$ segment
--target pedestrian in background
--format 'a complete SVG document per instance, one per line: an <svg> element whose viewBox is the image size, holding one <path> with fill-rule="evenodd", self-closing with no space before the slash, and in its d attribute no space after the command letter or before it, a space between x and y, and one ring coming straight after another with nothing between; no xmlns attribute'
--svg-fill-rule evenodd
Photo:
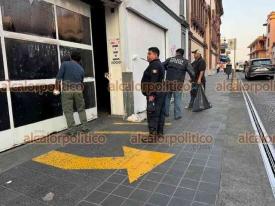
<svg viewBox="0 0 275 206"><path fill-rule="evenodd" d="M165 114L168 118L169 115L170 109L171 98L174 97L174 117L177 121L178 120L182 118L182 111L183 103L182 98L183 86L186 74L187 71L192 80L193 78L194 80L194 72L192 67L190 63L184 56L185 51L183 49L179 49L177 50L176 51L176 56L171 58L168 58L163 64L167 72L166 75L166 81L167 93L165 107Z"/></svg>
<svg viewBox="0 0 275 206"><path fill-rule="evenodd" d="M165 115L165 97L166 97L163 85L165 71L163 66L159 58L160 52L157 47L152 47L148 49L147 59L150 64L144 72L141 83L143 96L145 94L147 101L147 116L149 132L149 136L142 139L143 142L147 143L156 142L158 138L162 137L164 133Z"/></svg>
<svg viewBox="0 0 275 206"><path fill-rule="evenodd" d="M228 62L227 66L226 64L225 72L227 76L227 79L229 79L232 72L232 66L231 62Z"/></svg>
<svg viewBox="0 0 275 206"><path fill-rule="evenodd" d="M75 51L71 54L71 59L66 58L66 61L63 62L56 78L56 84L54 93L57 95L61 92L61 80L62 82L62 89L61 96L62 106L66 119L69 130L68 131L68 135L75 135L75 131L72 129L75 125L74 116L73 117L74 109L74 103L79 114L81 125L82 123L81 130L84 132L88 132L88 128L84 125L87 123L87 119L85 109L85 104L83 95L84 83L83 85L84 77L84 69L80 64L81 60L81 56L79 52Z"/></svg>
<svg viewBox="0 0 275 206"><path fill-rule="evenodd" d="M192 88L190 92L191 98L189 105L185 108L187 109L191 109L193 108L193 104L196 97L197 91L197 85L203 84L202 85L205 90L206 86L206 80L205 75L206 67L206 63L202 56L200 51L198 50L196 50L192 52L195 60L192 62L192 66L194 70L195 75L194 82L192 82Z"/></svg>

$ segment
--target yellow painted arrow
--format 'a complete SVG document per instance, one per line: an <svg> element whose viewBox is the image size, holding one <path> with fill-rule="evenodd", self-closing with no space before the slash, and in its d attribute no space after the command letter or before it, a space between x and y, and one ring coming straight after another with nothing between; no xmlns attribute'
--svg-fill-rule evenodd
<svg viewBox="0 0 275 206"><path fill-rule="evenodd" d="M128 147L123 147L124 155L123 157L96 157L94 158L75 155L57 151L52 151L46 154L40 156L33 159L33 161L66 170L87 170L91 169L100 170L109 169L107 170L122 169L127 169L128 174L129 182L132 183L161 164L168 160L174 156L174 154L151 151L142 150Z"/></svg>

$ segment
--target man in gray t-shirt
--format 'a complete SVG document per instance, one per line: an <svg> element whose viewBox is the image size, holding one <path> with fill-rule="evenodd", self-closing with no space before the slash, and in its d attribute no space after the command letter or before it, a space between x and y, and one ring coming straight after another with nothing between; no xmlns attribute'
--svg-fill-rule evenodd
<svg viewBox="0 0 275 206"><path fill-rule="evenodd" d="M80 118L81 124L86 124L87 120L85 109L85 104L83 96L83 87L84 75L85 75L83 67L80 65L81 57L79 52L73 52L71 56L71 61L64 61L61 66L58 74L56 78L56 82L55 93L56 95L61 91L60 86L62 80L62 89L61 98L63 110L67 121L68 128L72 128L75 124L73 114L74 110L73 109L74 101ZM81 131L87 132L88 130L84 125ZM72 134L74 133L69 133Z"/></svg>

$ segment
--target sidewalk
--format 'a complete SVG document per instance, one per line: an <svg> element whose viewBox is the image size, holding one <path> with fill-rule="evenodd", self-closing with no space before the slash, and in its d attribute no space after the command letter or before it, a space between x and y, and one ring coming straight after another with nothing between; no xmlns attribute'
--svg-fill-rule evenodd
<svg viewBox="0 0 275 206"><path fill-rule="evenodd" d="M105 117L89 123L93 134L104 134L107 138L106 144L71 144L63 147L59 145L45 145L31 144L0 154L0 206L42 206L46 205L65 206L92 206L96 205L105 206L163 206L202 206L206 205L229 206L271 206L275 203L261 157L257 145L240 145L237 141L240 134L253 131L245 105L242 94L226 92L222 93L215 90L216 84L226 79L223 74L208 76L207 91L209 99L213 105L212 109L199 113L195 113L185 110L183 119L177 122L171 118L167 118L166 135L179 135L188 133L212 136L214 141L210 145L187 144L176 144L171 146L164 144L131 144L130 136L136 133L147 133L147 123L137 124L130 124L117 118ZM133 170L119 169L120 164L113 164L111 169L106 169L110 164L97 165L105 169L64 170L32 161L32 159L53 150L70 154L93 158L114 157L105 161L111 162L126 158L124 147L154 152L154 158L143 151L132 154L125 164L138 164L129 168ZM167 153L174 156L162 162L161 157ZM139 177L135 182L129 184L129 177ZM151 171L148 164L157 165L157 161L161 163ZM138 170L145 170L144 176L139 176ZM189 95L185 94L185 104L187 104ZM54 160L50 163L63 164ZM80 165L72 165L76 168Z"/></svg>

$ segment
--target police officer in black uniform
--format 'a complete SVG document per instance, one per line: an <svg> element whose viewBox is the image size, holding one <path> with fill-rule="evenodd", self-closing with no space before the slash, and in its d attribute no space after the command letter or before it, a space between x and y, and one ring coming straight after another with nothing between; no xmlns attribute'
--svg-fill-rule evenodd
<svg viewBox="0 0 275 206"><path fill-rule="evenodd" d="M143 75L141 83L143 96L144 94L147 99L147 115L149 131L149 136L142 139L142 141L148 143L157 141L158 137L162 137L164 131L165 117L165 99L166 95L164 88L164 83L163 83L165 72L164 68L159 58L160 53L159 49L155 47L152 47L148 49L147 59L149 64Z"/></svg>
<svg viewBox="0 0 275 206"><path fill-rule="evenodd" d="M167 71L166 76L167 94L166 98L165 115L169 117L169 112L170 104L172 96L174 97L174 118L177 120L182 118L182 111L183 103L182 98L183 86L186 74L187 71L190 77L192 81L193 79L194 81L194 71L192 67L190 62L184 57L184 53L185 53L183 49L177 49L175 57L169 58L163 63L164 66Z"/></svg>

